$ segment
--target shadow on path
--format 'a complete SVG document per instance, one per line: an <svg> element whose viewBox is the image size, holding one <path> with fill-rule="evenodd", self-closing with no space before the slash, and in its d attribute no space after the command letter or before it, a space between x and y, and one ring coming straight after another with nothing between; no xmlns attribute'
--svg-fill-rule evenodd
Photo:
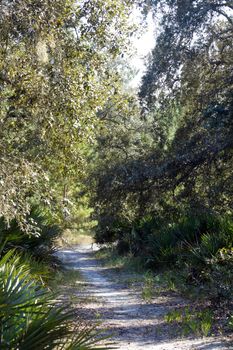
<svg viewBox="0 0 233 350"><path fill-rule="evenodd" d="M82 306L78 310L86 320L96 321L97 315L99 320L103 321L103 327L108 329L107 333L113 334L113 339L122 350L137 350L145 348L148 350L168 350L172 349L181 350L228 350L233 348L226 345L218 339L214 338L198 338L200 339L189 338L181 339L179 329L173 325L164 322L164 316L172 309L178 306L185 305L185 301L176 296L172 296L159 297L151 303L145 303L135 291L130 289L123 283L116 281L107 278L105 268L94 257L94 253L89 246L79 246L72 249L63 250L59 251L58 255L68 269L76 269L81 272L86 282L86 289L81 293L77 291L77 296L95 299L88 303Z"/></svg>

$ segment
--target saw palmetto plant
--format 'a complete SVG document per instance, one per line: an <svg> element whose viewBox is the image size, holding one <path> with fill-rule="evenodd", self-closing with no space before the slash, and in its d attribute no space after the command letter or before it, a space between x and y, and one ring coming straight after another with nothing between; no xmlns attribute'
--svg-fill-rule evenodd
<svg viewBox="0 0 233 350"><path fill-rule="evenodd" d="M22 262L22 258L13 251L9 251L0 261L0 348L3 350L34 350L54 349L59 350L63 349L68 350L81 350L102 349L103 347L97 345L102 335L94 327L75 325L73 312L68 305L64 306L42 285L36 279L31 276L29 264Z"/></svg>

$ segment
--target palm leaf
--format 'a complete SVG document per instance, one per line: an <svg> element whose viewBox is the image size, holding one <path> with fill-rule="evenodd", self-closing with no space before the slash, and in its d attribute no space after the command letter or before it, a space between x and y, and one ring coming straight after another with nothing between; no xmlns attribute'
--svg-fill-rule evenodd
<svg viewBox="0 0 233 350"><path fill-rule="evenodd" d="M107 349L102 346L97 346L98 342L107 338L101 336L100 332L96 331L96 327L88 327L80 329L75 328L73 322L74 317L73 312L69 310L68 306L59 306L53 294L44 288L45 287L30 275L30 266L26 263L22 264L22 259L13 251L9 251L5 256L0 259L0 346L1 350L30 350L34 349L39 350L48 350L52 349L61 350L82 350Z"/></svg>

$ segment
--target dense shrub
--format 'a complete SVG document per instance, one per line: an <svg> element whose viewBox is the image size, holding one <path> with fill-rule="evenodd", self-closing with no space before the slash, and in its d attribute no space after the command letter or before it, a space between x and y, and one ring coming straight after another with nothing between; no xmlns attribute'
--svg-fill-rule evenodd
<svg viewBox="0 0 233 350"><path fill-rule="evenodd" d="M188 284L205 284L205 287L213 301L218 299L230 297L232 285L230 282L233 274L232 265L233 229L233 219L230 217L220 217L212 215L206 215L192 216L182 216L177 222L168 223L160 218L154 218L150 216L145 217L137 222L131 227L121 226L118 223L117 242L117 247L118 253L123 255L130 253L131 255L141 257L145 267L152 269L172 267L177 267L180 271L183 270L184 275Z"/></svg>
<svg viewBox="0 0 233 350"><path fill-rule="evenodd" d="M61 229L51 221L49 217L40 210L38 208L34 208L28 216L27 220L33 225L34 229L34 233L30 234L30 235L26 233L19 227L18 223L14 220L7 224L3 217L0 220L0 242L2 249L3 253L6 253L8 250L13 248L23 253L29 253L37 260L48 264L55 267L58 262L54 255L55 247L55 243L57 239L61 233Z"/></svg>
<svg viewBox="0 0 233 350"><path fill-rule="evenodd" d="M233 296L232 292L233 288L233 278L232 280L233 272L233 248L230 249L225 248L218 250L217 254L207 261L206 278L208 288L208 292L209 296L213 303L219 304L221 302L226 300L233 301Z"/></svg>
<svg viewBox="0 0 233 350"><path fill-rule="evenodd" d="M221 248L231 248L233 244L233 221L229 218L222 218L207 216L194 217L190 216L181 218L177 223L170 223L166 224L160 220L160 227L156 221L144 222L132 229L130 238L134 247L134 251L139 255L141 254L145 256L148 263L157 266L173 264L179 261L186 262L190 261L193 265L206 264L206 260L214 256ZM125 234L120 240L125 241L128 234ZM156 222L153 228L153 222Z"/></svg>

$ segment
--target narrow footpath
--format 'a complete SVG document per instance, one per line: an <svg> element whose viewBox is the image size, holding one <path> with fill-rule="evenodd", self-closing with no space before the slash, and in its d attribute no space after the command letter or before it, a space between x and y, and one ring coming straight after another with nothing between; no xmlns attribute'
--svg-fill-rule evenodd
<svg viewBox="0 0 233 350"><path fill-rule="evenodd" d="M135 290L130 288L115 274L111 275L111 271L101 265L95 257L90 245L80 246L69 249L64 249L59 252L59 257L63 262L67 268L80 271L85 281L85 287L82 292L73 290L74 295L86 300L82 307L85 311L83 314L87 320L96 321L101 321L101 328L107 329L108 334L112 334L112 340L116 343L118 348L124 350L138 350L140 349L153 350L226 350L233 349L230 344L225 344L223 340L211 337L205 338L181 338L174 326L164 321L164 316L178 305L185 305L185 301L174 295L162 295L154 299L149 303L144 302L139 293Z"/></svg>

